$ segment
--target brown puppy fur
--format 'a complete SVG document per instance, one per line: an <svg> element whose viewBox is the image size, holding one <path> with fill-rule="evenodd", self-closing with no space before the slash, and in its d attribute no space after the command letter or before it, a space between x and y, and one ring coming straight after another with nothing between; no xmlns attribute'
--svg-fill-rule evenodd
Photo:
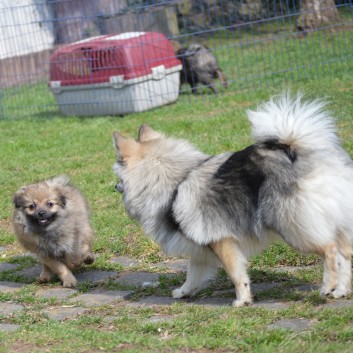
<svg viewBox="0 0 353 353"><path fill-rule="evenodd" d="M89 214L87 202L78 190L69 184L69 179L63 175L48 180L22 187L16 193L13 200L15 208L13 218L14 230L18 240L24 248L37 255L42 264L42 271L38 279L41 283L50 281L53 274L57 274L62 281L64 287L73 287L78 282L70 270L80 268L83 263L88 264L93 263L94 258L91 252L91 243L93 239L93 232L89 220Z"/></svg>

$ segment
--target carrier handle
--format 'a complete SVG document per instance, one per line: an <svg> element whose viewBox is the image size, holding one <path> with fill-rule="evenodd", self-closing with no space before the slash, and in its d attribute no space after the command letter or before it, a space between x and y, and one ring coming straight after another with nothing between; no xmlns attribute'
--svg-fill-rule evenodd
<svg viewBox="0 0 353 353"><path fill-rule="evenodd" d="M164 65L160 65L152 68L152 79L156 80L160 80L164 78L165 76L165 67Z"/></svg>

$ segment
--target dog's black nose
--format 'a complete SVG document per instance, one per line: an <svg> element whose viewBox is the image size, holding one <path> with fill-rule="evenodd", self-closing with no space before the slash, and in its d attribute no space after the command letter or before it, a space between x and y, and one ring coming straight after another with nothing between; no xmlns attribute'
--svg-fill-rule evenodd
<svg viewBox="0 0 353 353"><path fill-rule="evenodd" d="M117 184L116 183L115 187L118 192L123 193L124 190L123 183L121 182Z"/></svg>
<svg viewBox="0 0 353 353"><path fill-rule="evenodd" d="M46 216L46 211L45 210L41 210L38 212L38 216L42 218Z"/></svg>

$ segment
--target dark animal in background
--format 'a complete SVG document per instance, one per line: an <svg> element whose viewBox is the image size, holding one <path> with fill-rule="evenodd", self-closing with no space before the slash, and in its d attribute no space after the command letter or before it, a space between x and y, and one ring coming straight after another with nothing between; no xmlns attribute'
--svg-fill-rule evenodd
<svg viewBox="0 0 353 353"><path fill-rule="evenodd" d="M198 89L198 85L202 84L207 86L216 94L218 91L214 81L218 78L224 87L228 87L227 79L219 65L217 60L209 48L200 44L193 43L185 47L181 46L178 42L174 41L172 43L176 56L182 61L182 69L180 77L180 85L187 83L191 85L192 91L195 95Z"/></svg>

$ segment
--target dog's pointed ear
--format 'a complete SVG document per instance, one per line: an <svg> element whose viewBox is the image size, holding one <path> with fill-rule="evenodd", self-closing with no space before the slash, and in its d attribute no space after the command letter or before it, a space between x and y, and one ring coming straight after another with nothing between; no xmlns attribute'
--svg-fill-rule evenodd
<svg viewBox="0 0 353 353"><path fill-rule="evenodd" d="M23 202L24 190L25 192L26 187L21 187L15 194L13 198L13 201L15 208L20 208L22 206Z"/></svg>
<svg viewBox="0 0 353 353"><path fill-rule="evenodd" d="M120 151L121 143L122 142L126 140L126 138L124 137L116 131L114 131L113 136L113 144L117 152L119 152Z"/></svg>
<svg viewBox="0 0 353 353"><path fill-rule="evenodd" d="M162 134L154 130L146 124L142 124L139 130L138 137L138 141L140 142L144 142L160 138L162 137Z"/></svg>
<svg viewBox="0 0 353 353"><path fill-rule="evenodd" d="M54 190L56 194L56 197L57 203L60 207L65 208L68 199L67 192L65 190L58 186L59 187L55 187Z"/></svg>

